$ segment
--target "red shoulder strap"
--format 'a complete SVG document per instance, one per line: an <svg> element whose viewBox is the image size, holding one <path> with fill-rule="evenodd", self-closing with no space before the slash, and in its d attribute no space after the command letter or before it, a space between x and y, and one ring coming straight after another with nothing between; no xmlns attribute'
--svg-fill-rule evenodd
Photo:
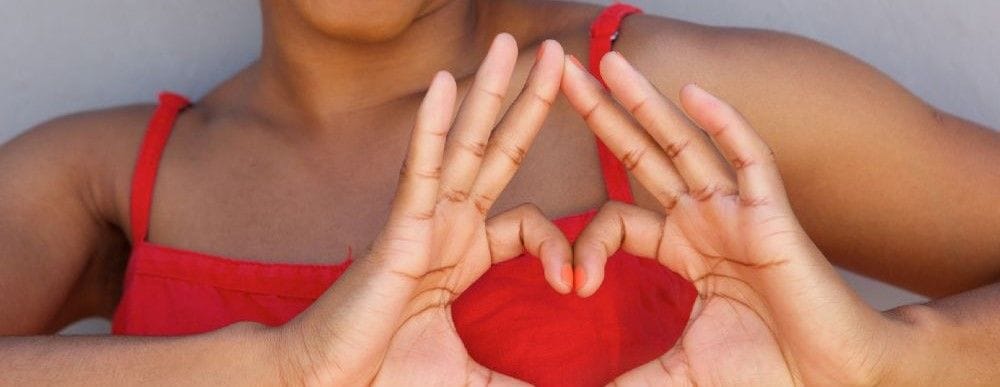
<svg viewBox="0 0 1000 387"><path fill-rule="evenodd" d="M133 244L143 243L146 239L149 225L149 218L153 192L159 164L163 151L174 125L178 113L191 104L185 97L167 92L159 94L159 104L150 121L139 151L132 182L130 201L130 216Z"/></svg>
<svg viewBox="0 0 1000 387"><path fill-rule="evenodd" d="M589 71L604 85L604 81L600 73L599 64L604 55L611 51L613 42L617 39L619 28L623 19L629 15L643 12L638 8L624 3L616 3L604 9L591 26L590 34ZM624 166L607 147L603 142L597 139L597 144L600 162L608 196L610 200L632 203L634 199L630 188L628 174Z"/></svg>

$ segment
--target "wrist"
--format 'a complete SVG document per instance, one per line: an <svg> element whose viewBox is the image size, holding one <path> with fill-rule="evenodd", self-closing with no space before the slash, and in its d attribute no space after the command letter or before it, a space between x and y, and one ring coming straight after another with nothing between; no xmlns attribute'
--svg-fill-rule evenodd
<svg viewBox="0 0 1000 387"><path fill-rule="evenodd" d="M324 339L323 328L310 323L310 319L297 318L282 326L270 329L265 335L265 342L271 343L270 349L272 362L269 366L274 370L276 385L289 386L336 386L347 385L344 381L345 375L338 371L338 360L332 357L336 352L336 344ZM299 317L308 314L308 310Z"/></svg>
<svg viewBox="0 0 1000 387"><path fill-rule="evenodd" d="M253 383L268 385L290 385L283 380L282 367L282 342L279 336L278 329L254 322L239 322L210 333L217 348L225 348L225 353L212 357L224 363L214 367L218 373L220 369L229 369L234 376L238 376L238 380L254 381Z"/></svg>
<svg viewBox="0 0 1000 387"><path fill-rule="evenodd" d="M959 360L952 358L957 354L946 351L953 344L948 336L947 320L945 316L927 305L915 304L896 308L882 313L887 317L892 328L891 348L886 350L884 373L880 381L882 385L907 385L911 386L948 384L944 377L951 374L945 366Z"/></svg>
<svg viewBox="0 0 1000 387"><path fill-rule="evenodd" d="M399 324L400 317L407 303L412 297L416 282L409 278L400 275L382 261L368 257L353 264L315 303L292 320L278 328L272 328L268 335L274 344L273 349L279 384L297 386L333 386L366 384L374 375L381 358Z"/></svg>

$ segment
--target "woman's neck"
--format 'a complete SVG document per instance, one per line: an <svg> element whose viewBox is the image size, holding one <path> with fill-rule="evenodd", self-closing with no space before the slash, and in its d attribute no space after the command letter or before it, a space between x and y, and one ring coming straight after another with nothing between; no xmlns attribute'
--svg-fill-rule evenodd
<svg viewBox="0 0 1000 387"><path fill-rule="evenodd" d="M471 0L453 0L427 10L399 35L389 40L375 43L339 40L314 29L290 10L276 7L264 11L264 38L260 60L243 75L245 89L241 93L247 107L256 111L268 111L269 120L296 124L296 126L322 128L339 121L341 116L377 107L424 90L435 72L444 69L460 77L473 73L493 34L490 21L484 20L489 2L478 2Z"/></svg>

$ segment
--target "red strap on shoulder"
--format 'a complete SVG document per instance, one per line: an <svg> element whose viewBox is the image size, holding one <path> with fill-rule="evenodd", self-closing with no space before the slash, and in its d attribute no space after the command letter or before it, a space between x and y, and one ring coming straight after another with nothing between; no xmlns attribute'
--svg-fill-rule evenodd
<svg viewBox="0 0 1000 387"><path fill-rule="evenodd" d="M159 104L150 121L139 151L132 182L130 201L130 216L133 244L145 242L147 236L152 198L158 167L162 154L179 112L191 104L185 97L172 93L164 92L159 95Z"/></svg>
<svg viewBox="0 0 1000 387"><path fill-rule="evenodd" d="M604 55L611 51L613 42L617 39L620 26L623 19L629 15L643 12L638 8L624 3L616 3L604 9L591 26L590 34L589 71L606 87L600 72L599 64ZM630 187L628 174L624 166L614 155L603 142L597 139L598 152L603 175L609 200L614 200L632 204L634 200Z"/></svg>

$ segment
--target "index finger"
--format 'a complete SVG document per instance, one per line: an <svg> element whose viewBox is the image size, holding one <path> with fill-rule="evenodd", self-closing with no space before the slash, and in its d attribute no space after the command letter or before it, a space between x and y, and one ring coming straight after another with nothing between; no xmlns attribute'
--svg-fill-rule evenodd
<svg viewBox="0 0 1000 387"><path fill-rule="evenodd" d="M759 204L777 200L787 204L787 198L773 153L763 139L732 106L695 85L688 85L681 90L681 102L690 117L710 135L736 171L741 200L746 204Z"/></svg>
<svg viewBox="0 0 1000 387"><path fill-rule="evenodd" d="M539 57L531 71L526 84L512 105L504 115L490 139L479 173L474 182L471 195L478 209L485 214L489 210L515 174L544 122L559 91L559 84L563 70L563 48L554 40L547 40L540 46Z"/></svg>
<svg viewBox="0 0 1000 387"><path fill-rule="evenodd" d="M401 216L418 219L424 219L432 217L437 201L446 137L450 127L456 95L456 86L454 78L447 71L440 71L434 78L417 113L416 123L412 133L408 151L400 176L399 183L390 218Z"/></svg>
<svg viewBox="0 0 1000 387"><path fill-rule="evenodd" d="M666 209L672 209L682 195L686 194L688 190L686 184L665 153L654 140L631 119L630 115L621 108L592 76L573 57L569 57L564 73L562 87L565 95L576 111L582 115L590 128L608 147L630 172L634 173L637 178L657 199Z"/></svg>

